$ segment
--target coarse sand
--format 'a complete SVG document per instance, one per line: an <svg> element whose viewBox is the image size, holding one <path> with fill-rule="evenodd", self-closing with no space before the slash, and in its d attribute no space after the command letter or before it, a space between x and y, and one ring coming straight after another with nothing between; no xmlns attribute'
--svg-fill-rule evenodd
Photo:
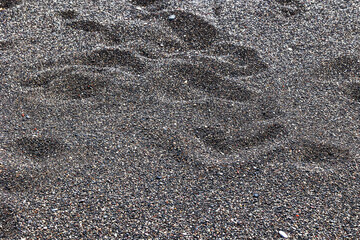
<svg viewBox="0 0 360 240"><path fill-rule="evenodd" d="M0 0L0 239L318 239L360 239L360 2L333 0L196 0L189 1L142 0Z"/></svg>

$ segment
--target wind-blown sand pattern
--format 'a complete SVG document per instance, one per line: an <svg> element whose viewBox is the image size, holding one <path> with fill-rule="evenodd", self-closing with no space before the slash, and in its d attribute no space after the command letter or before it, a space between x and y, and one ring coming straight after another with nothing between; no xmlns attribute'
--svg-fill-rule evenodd
<svg viewBox="0 0 360 240"><path fill-rule="evenodd" d="M132 0L110 1L98 0L66 1L0 0L0 94L1 138L0 155L0 239L279 239L281 230L292 239L358 239L360 235L359 115L360 101L359 3L355 1L311 1L289 0L253 1L219 0L199 1Z"/></svg>

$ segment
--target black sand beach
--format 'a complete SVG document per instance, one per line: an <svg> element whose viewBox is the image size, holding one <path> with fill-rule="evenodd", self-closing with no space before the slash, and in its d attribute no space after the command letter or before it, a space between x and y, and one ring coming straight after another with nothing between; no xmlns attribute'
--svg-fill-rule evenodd
<svg viewBox="0 0 360 240"><path fill-rule="evenodd" d="M195 1L137 0L93 0L71 1L0 0L0 127L0 239L321 239L360 239L360 94L360 1L331 0L199 0Z"/></svg>

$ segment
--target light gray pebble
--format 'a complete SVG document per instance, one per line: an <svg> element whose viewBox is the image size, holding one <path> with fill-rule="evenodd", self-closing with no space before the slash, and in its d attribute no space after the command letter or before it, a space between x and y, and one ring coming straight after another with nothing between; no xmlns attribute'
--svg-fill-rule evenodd
<svg viewBox="0 0 360 240"><path fill-rule="evenodd" d="M175 20L176 16L175 15L171 15L167 18L170 20Z"/></svg>
<svg viewBox="0 0 360 240"><path fill-rule="evenodd" d="M283 231L279 231L279 234L284 238L288 238L288 235Z"/></svg>

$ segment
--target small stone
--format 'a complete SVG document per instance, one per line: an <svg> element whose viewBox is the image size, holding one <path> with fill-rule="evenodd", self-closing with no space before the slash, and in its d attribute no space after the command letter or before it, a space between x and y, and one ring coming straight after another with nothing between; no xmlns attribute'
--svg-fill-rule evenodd
<svg viewBox="0 0 360 240"><path fill-rule="evenodd" d="M167 18L170 20L175 20L176 16L175 15L171 15Z"/></svg>
<svg viewBox="0 0 360 240"><path fill-rule="evenodd" d="M279 234L284 238L288 238L288 235L283 231L279 231Z"/></svg>
<svg viewBox="0 0 360 240"><path fill-rule="evenodd" d="M56 208L52 209L50 209L54 212L58 211L58 209Z"/></svg>
<svg viewBox="0 0 360 240"><path fill-rule="evenodd" d="M259 195L258 193L254 193L253 197L254 196L256 199L257 197L258 199Z"/></svg>
<svg viewBox="0 0 360 240"><path fill-rule="evenodd" d="M156 179L161 180L163 178L160 176L156 176Z"/></svg>

